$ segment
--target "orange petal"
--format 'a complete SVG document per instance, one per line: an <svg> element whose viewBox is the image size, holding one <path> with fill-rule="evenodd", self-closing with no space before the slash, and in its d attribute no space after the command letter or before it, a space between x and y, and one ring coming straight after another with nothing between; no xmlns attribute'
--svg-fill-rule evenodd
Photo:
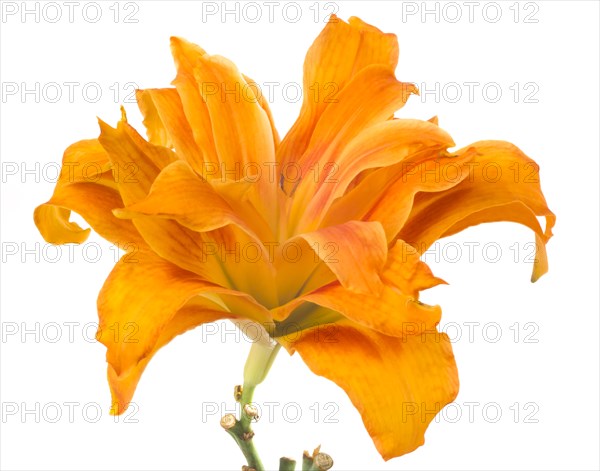
<svg viewBox="0 0 600 471"><path fill-rule="evenodd" d="M115 129L101 122L101 134L99 139L116 169L133 168L131 175L122 175L117 179L119 191L123 199L124 205L132 205L145 199L160 171L170 163L178 160L173 152L166 148L152 145L146 141L130 126L122 120ZM172 220L158 218L144 217L133 220L134 225L145 241L156 254L182 268L198 274L205 279L223 286L229 286L227 278L217 261L206 257L206 238Z"/></svg>
<svg viewBox="0 0 600 471"><path fill-rule="evenodd" d="M376 204L368 212L364 219L380 221L385 229L388 239L393 239L403 226L410 214L415 195L420 192L428 192L437 193L456 186L468 173L468 166L475 153L471 151L458 156L448 156L441 152L436 160L430 159L415 166L414 171L408 167L406 172L399 178L384 192L380 196Z"/></svg>
<svg viewBox="0 0 600 471"><path fill-rule="evenodd" d="M219 160L226 165L226 169L233 172L236 168L236 163L243 165L254 163L262 166L262 162L274 162L274 142L268 116L260 106L255 87L249 86L232 62L220 56L203 55L197 62L195 72L197 81L203 85L200 91L209 111Z"/></svg>
<svg viewBox="0 0 600 471"><path fill-rule="evenodd" d="M361 293L379 293L383 287L379 275L384 266L387 255L387 243L383 229L378 222L365 222L351 221L340 225L323 228L316 231L298 236L304 239L315 253L331 270L346 289Z"/></svg>
<svg viewBox="0 0 600 471"><path fill-rule="evenodd" d="M417 299L420 291L442 284L446 284L445 281L434 276L427 264L420 260L420 254L414 247L401 240L397 240L393 248L389 249L386 265L382 273L382 278L384 282Z"/></svg>
<svg viewBox="0 0 600 471"><path fill-rule="evenodd" d="M195 174L192 168L184 161L175 161L164 168L154 181L149 193L146 198L122 209L114 210L117 216L123 218L133 218L144 215L177 220L181 225L198 232L211 231L229 224L236 224L247 230L246 225L239 218L228 204L213 188L207 181Z"/></svg>
<svg viewBox="0 0 600 471"><path fill-rule="evenodd" d="M474 213L459 221L446 231L442 237L450 236L461 231L466 228L485 222L496 222L507 221L519 223L529 227L535 232L536 256L534 260L534 266L531 279L532 282L536 282L540 277L548 271L548 264L546 248L546 243L549 238L544 233L534 212L524 204L520 202L514 202L503 205L491 207Z"/></svg>
<svg viewBox="0 0 600 471"><path fill-rule="evenodd" d="M347 23L332 15L326 26L308 50L304 64L303 101L299 117L282 142L278 152L278 161L285 163L295 162L306 150L316 125L325 109L334 101L335 96L358 71L372 64L382 64L394 71L398 60L398 44L395 34L386 34L354 17Z"/></svg>
<svg viewBox="0 0 600 471"><path fill-rule="evenodd" d="M265 281L273 279L275 274L270 264L271 255L259 237L251 228L213 188L211 184L193 172L190 166L184 161L176 161L163 169L154 182L149 194L145 199L115 212L118 217L132 218L137 225L143 219L172 219L182 226L195 232L204 233L201 246L204 250L205 256L201 261L205 266L210 263L224 273L230 282L229 286L241 289L245 287L255 294L262 303L275 304L275 285ZM238 227L243 233L231 230Z"/></svg>
<svg viewBox="0 0 600 471"><path fill-rule="evenodd" d="M325 202L320 199L313 199L315 192L320 186L336 180L336 157L348 142L360 134L365 128L387 120L393 113L404 105L411 93L416 91L414 85L397 81L391 69L380 65L372 65L359 72L336 97L336 103L325 110L315 128L305 153L299 158L298 163L302 179L284 184L287 194L294 194L290 219L293 226L301 230L316 219L319 214L323 212Z"/></svg>
<svg viewBox="0 0 600 471"><path fill-rule="evenodd" d="M258 202L261 194L256 182L244 181L222 181L214 179L209 181L217 194L221 196L233 210L236 215L242 220L264 241L274 241L276 227L271 227L268 221L258 208L261 206Z"/></svg>
<svg viewBox="0 0 600 471"><path fill-rule="evenodd" d="M49 202L36 207L34 211L34 221L40 233L46 242L54 244L83 243L88 237L90 232L89 228L83 229L75 222L70 221L71 210L64 207L56 206L53 203Z"/></svg>
<svg viewBox="0 0 600 471"><path fill-rule="evenodd" d="M190 302L176 312L172 319L166 324L160 332L156 343L144 358L119 375L113 366L109 362L107 374L112 400L111 415L120 415L126 411L132 399L140 379L148 364L157 351L179 335L200 325L226 317L227 313L217 310L218 306L208 300ZM133 334L135 327L127 330L126 334Z"/></svg>
<svg viewBox="0 0 600 471"><path fill-rule="evenodd" d="M429 122L411 119L394 119L370 127L359 133L356 137L346 144L335 160L336 171L328 181L322 182L311 204L317 205L323 208L321 220L335 199L344 195L349 186L361 172L370 169L390 166L414 157L419 153L428 152L434 152L454 146L453 140L447 133L437 126ZM332 211L329 217L338 221L343 220L338 211ZM371 195L377 195L376 191L371 191Z"/></svg>
<svg viewBox="0 0 600 471"><path fill-rule="evenodd" d="M162 169L170 163L177 160L177 156L169 149L151 144L144 140L123 118L118 124L116 129L99 120L101 132L99 141L109 157L118 187L123 200L126 205L132 204L142 199L147 195L154 180Z"/></svg>
<svg viewBox="0 0 600 471"><path fill-rule="evenodd" d="M380 275L384 283L378 292L358 292L347 289L336 282L301 296L272 311L273 317L277 320L296 324L301 321L305 324L311 324L305 319L300 319L296 308L307 302L315 304L336 312L361 325L388 335L398 337L434 329L441 319L441 310L439 306L429 306L418 301L419 292L445 282L433 276L428 266L419 259L419 255L413 247L399 240L394 247L388 252L385 266Z"/></svg>
<svg viewBox="0 0 600 471"><path fill-rule="evenodd" d="M171 50L177 70L177 75L173 82L181 99L183 109L197 145L203 155L203 160L207 165L212 164L211 170L219 168L219 160L215 146L211 121L208 109L201 95L201 84L198 84L194 75L194 69L200 58L207 53L198 46L180 38L171 37Z"/></svg>
<svg viewBox="0 0 600 471"><path fill-rule="evenodd" d="M209 297L204 299L203 295L225 294L229 295L248 296L206 282L194 274L181 269L149 252L141 251L133 256L124 256L115 267L106 281L98 297L99 329L97 339L108 348L107 357L113 395L121 403L117 408L119 413L123 412L132 395L143 369L154 352L176 335L200 323L231 316L229 312L215 312L224 310ZM176 318L177 313L191 301L196 308L201 307L200 312L191 313L180 313L180 317Z"/></svg>
<svg viewBox="0 0 600 471"><path fill-rule="evenodd" d="M232 62L223 57L204 55L198 59L195 70L195 78L201 86L200 90L210 116L217 154L221 163L221 178L228 180L239 180L248 179L256 182L260 191L259 209L272 220L275 218L279 180L275 172L275 142L269 118L265 110L261 107L257 88L249 85Z"/></svg>
<svg viewBox="0 0 600 471"><path fill-rule="evenodd" d="M429 424L440 410L455 399L459 385L458 376L451 345L446 335L433 332L401 338L391 337L348 323L328 325L327 341L323 337L323 326L305 332L293 346L312 371L333 381L345 391L361 415L365 426L379 452L385 460L411 452L424 443L424 434Z"/></svg>
<svg viewBox="0 0 600 471"><path fill-rule="evenodd" d="M162 118L152 98L151 90L136 89L136 100L143 117L143 122L149 142L155 145L160 146L167 147L172 149L174 146L173 141L167 130ZM166 93L170 93L170 89L163 89ZM172 90L177 94L175 89Z"/></svg>
<svg viewBox="0 0 600 471"><path fill-rule="evenodd" d="M112 208L121 207L123 203L111 170L112 165L106 152L96 139L79 141L70 146L65 150L61 172L53 196L48 202L37 207L34 212L34 221L40 232L47 242L56 244L71 243L83 243L87 238L90 230L81 228L78 224L69 221L71 211L75 211L83 217L99 235L123 248L131 244L139 245L144 242L131 222L117 219L112 213Z"/></svg>
<svg viewBox="0 0 600 471"><path fill-rule="evenodd" d="M431 306L419 302L412 296L403 293L391 286L385 285L378 296L352 292L335 283L305 295L302 299L340 313L347 318L370 329L395 337L422 332L422 331L435 328L441 319L441 310L439 306Z"/></svg>
<svg viewBox="0 0 600 471"><path fill-rule="evenodd" d="M321 246L315 251L303 237L290 239L282 244L275 244L273 251L274 266L276 273L275 281L277 285L278 299L277 306L284 305L305 294L337 280L336 276L322 259L336 260L337 246L332 243Z"/></svg>
<svg viewBox="0 0 600 471"><path fill-rule="evenodd" d="M115 190L91 183L77 183L58 187L49 202L38 207L34 212L34 220L40 232L46 241L53 244L76 243L83 243L87 238L90 229L81 229L75 222L69 222L69 216L71 210L81 215L100 236L117 245L120 249L137 248L146 244L131 221L120 220L113 215L112 210L123 205L121 198Z"/></svg>
<svg viewBox="0 0 600 471"><path fill-rule="evenodd" d="M244 74L242 74L243 77L248 86L255 91L254 94L259 104L266 114L270 123L273 137L274 145L275 149L277 149L279 145L281 140L275 124L274 118L270 109L267 99L262 92L258 83L249 77Z"/></svg>
<svg viewBox="0 0 600 471"><path fill-rule="evenodd" d="M445 152L432 148L415 154L405 161L388 168L380 169L365 177L358 185L332 205L328 219L334 221L341 217L346 216L369 221L379 221L385 229L387 240L392 242L405 223L411 212L415 196L420 192L441 192L455 186L468 176L469 164L475 155L475 151L465 152L458 156L449 155ZM379 188L379 192L373 192L372 188Z"/></svg>
<svg viewBox="0 0 600 471"><path fill-rule="evenodd" d="M459 184L445 191L436 193L423 193L416 196L413 209L405 225L398 236L418 249L421 254L439 238L455 233L467 227L485 222L504 220L518 222L526 225L536 232L536 239L540 242L532 280L537 280L547 269L547 262L544 245L551 238L555 215L549 210L541 190L537 173L538 165L515 146L504 141L480 141L458 152L465 154L474 149L477 155L469 165L469 171ZM544 233L534 216L543 216L547 219Z"/></svg>
<svg viewBox="0 0 600 471"><path fill-rule="evenodd" d="M205 171L203 164L203 156L201 151L194 140L192 131L185 115L179 95L176 89L147 89L145 90L137 90L136 95L137 102L144 117L144 122L149 140L152 144L174 148L178 156L185 160L199 173Z"/></svg>

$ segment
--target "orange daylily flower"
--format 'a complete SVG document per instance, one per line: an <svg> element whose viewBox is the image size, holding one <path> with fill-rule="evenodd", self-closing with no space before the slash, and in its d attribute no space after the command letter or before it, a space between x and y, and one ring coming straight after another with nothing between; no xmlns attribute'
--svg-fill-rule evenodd
<svg viewBox="0 0 600 471"><path fill-rule="evenodd" d="M172 88L138 90L137 99L148 135L147 141L128 124L125 114L114 129L100 120L100 137L75 143L65 150L62 172L51 200L35 209L35 223L48 243L83 243L90 231L69 220L71 211L79 213L98 234L127 251L107 279L97 300L101 331L108 326L135 327L135 343L115 338L115 334L98 336L107 349L108 377L116 414L126 410L142 374L153 355L176 336L199 325L221 319L248 320L262 324L291 353L298 352L310 369L342 387L362 416L364 424L384 460L407 453L423 444L425 430L437 411L456 398L459 382L450 341L435 329L441 317L440 307L419 303L419 291L442 283L418 257L435 241L486 221L515 221L533 229L538 248L532 281L547 271L545 246L555 219L545 201L538 181L515 180L512 168L535 164L513 144L499 141L478 142L451 153L452 137L432 121L393 118L417 88L397 80L394 73L398 59L397 39L354 17L347 23L332 17L307 53L304 68L304 98L298 119L281 142L267 103L256 84L227 59L213 55L184 40L172 37L171 46L177 72ZM488 163L500 170L492 184L481 170ZM536 216L547 218L543 230Z"/></svg>

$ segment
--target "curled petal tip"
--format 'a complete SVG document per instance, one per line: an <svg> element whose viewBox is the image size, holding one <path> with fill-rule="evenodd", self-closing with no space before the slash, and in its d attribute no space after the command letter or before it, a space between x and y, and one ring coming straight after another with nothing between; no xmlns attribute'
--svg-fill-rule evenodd
<svg viewBox="0 0 600 471"><path fill-rule="evenodd" d="M127 410L129 406L129 402L124 402L114 398L111 407L109 411L109 415L113 416L117 416L121 415Z"/></svg>
<svg viewBox="0 0 600 471"><path fill-rule="evenodd" d="M434 282L435 280L435 285L448 285L450 284L443 279L438 277L434 277L433 280Z"/></svg>
<svg viewBox="0 0 600 471"><path fill-rule="evenodd" d="M170 44L173 48L173 46L178 46L185 42L186 42L186 40L180 37L176 36L171 36L170 39Z"/></svg>
<svg viewBox="0 0 600 471"><path fill-rule="evenodd" d="M122 219L127 219L127 212L125 208L116 208L112 210L112 214L116 217Z"/></svg>
<svg viewBox="0 0 600 471"><path fill-rule="evenodd" d="M97 118L100 129L101 134L114 130L114 128L100 118L98 116Z"/></svg>
<svg viewBox="0 0 600 471"><path fill-rule="evenodd" d="M534 283L538 281L546 272L547 271L537 272L535 269L531 277L531 283Z"/></svg>

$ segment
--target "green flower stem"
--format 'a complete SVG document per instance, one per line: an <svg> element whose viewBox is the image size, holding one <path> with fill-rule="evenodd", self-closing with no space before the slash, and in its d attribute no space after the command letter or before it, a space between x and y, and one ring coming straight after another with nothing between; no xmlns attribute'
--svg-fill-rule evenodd
<svg viewBox="0 0 600 471"><path fill-rule="evenodd" d="M303 454L302 465L302 471L310 471L312 467L313 463L313 458L309 455L305 453Z"/></svg>
<svg viewBox="0 0 600 471"><path fill-rule="evenodd" d="M250 427L251 420L242 410L241 417L232 428L226 430L233 438L242 452L246 460L249 467L254 469L257 471L264 471L264 467L255 447L253 439L254 433ZM242 396L242 401L245 399L251 401L254 388L248 388L251 389L247 394L244 387L244 393Z"/></svg>
<svg viewBox="0 0 600 471"><path fill-rule="evenodd" d="M295 471L296 465L296 461L292 459L286 457L282 457L281 459L280 457L280 462L279 471Z"/></svg>
<svg viewBox="0 0 600 471"><path fill-rule="evenodd" d="M221 425L235 441L245 457L248 464L241 469L248 471L264 471L264 467L256 449L254 445L254 433L251 426L253 420L258 420L258 410L252 403L253 396L257 385L263 382L272 365L281 345L272 339L263 328L263 335L259 341L255 342L252 346L244 368L244 383L242 387L236 386L234 390L235 399L240 403L241 411L239 419L232 414L226 414L221 420ZM329 455L320 452L320 445L310 457L306 451L303 456L302 465L302 471L328 471L333 465L333 461ZM280 459L279 471L295 471L296 461L285 456Z"/></svg>
<svg viewBox="0 0 600 471"><path fill-rule="evenodd" d="M268 340L261 340L253 343L244 368L244 388L249 387L253 388L263 382L277 354L282 346L269 338Z"/></svg>
<svg viewBox="0 0 600 471"><path fill-rule="evenodd" d="M232 425L224 428L234 439L243 453L249 467L257 471L264 471L264 467L258 454L253 441L254 433L251 427L252 419L258 420L255 408L253 411L252 400L255 388L264 380L281 346L270 338L265 330L264 337L252 345L244 370L244 382L239 399L241 410L240 418ZM294 468L287 467L284 471Z"/></svg>
<svg viewBox="0 0 600 471"><path fill-rule="evenodd" d="M245 384L243 388L242 396L240 400L241 408L241 416L239 421L242 429L245 433L249 433L253 434L251 427L252 418L245 412L244 407L247 404L251 404L253 395L254 394L255 386L249 386Z"/></svg>

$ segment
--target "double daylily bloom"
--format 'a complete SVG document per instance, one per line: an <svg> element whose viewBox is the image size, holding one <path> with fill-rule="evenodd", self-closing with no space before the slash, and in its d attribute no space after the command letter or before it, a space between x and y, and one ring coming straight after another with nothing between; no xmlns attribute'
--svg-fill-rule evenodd
<svg viewBox="0 0 600 471"><path fill-rule="evenodd" d="M149 140L143 138L122 118L114 128L100 121L100 137L75 143L65 151L62 172L51 200L35 209L35 223L49 243L82 243L91 231L69 221L71 210L81 215L98 234L127 252L113 269L99 295L100 341L107 347L108 375L115 414L125 411L146 366L155 353L177 335L205 323L224 318L259 323L291 353L298 352L310 369L342 387L358 410L380 454L386 459L410 452L423 443L425 430L437 411L456 398L459 381L449 338L435 330L441 315L440 307L419 303L419 291L442 283L418 257L437 240L486 221L515 221L533 229L538 248L533 276L534 281L547 270L545 247L555 222L536 179L515 178L514 167L529 169L535 163L510 142L480 141L452 153L446 150L456 145L436 121L393 118L417 88L394 78L398 57L397 39L354 17L347 23L333 17L308 51L304 67L304 97L299 118L281 142L267 103L255 82L240 73L234 64L178 37L170 41L177 71L173 88L138 90L137 97ZM547 218L544 231L535 216ZM494 181L482 169L492 166ZM107 327L119 325L120 335Z"/></svg>

